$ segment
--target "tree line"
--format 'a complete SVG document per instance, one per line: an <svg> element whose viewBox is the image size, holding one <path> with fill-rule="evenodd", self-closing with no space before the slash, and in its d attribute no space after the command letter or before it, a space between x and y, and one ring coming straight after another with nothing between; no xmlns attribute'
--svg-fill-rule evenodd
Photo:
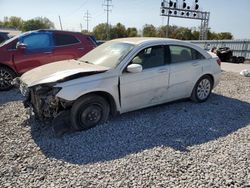
<svg viewBox="0 0 250 188"><path fill-rule="evenodd" d="M38 17L25 21L19 17L13 16L9 17L4 17L3 21L0 20L0 27L4 27L16 29L23 31L23 32L32 30L43 29L54 29L54 23L47 18L45 17Z"/></svg>
<svg viewBox="0 0 250 188"><path fill-rule="evenodd" d="M107 38L111 39L129 37L138 37L142 36L147 37L166 37L167 26L163 26L157 27L151 24L145 24L142 30L138 30L138 29L134 27L130 27L126 28L123 24L119 23L115 25L109 25L108 28L106 23L101 23L94 27L92 32L88 32L84 30L81 32L91 34L95 36L97 40L107 40ZM22 31L27 31L41 29L54 29L54 23L45 17L38 17L25 21L18 17L13 16L9 17L4 17L3 21L0 20L0 27L6 27L15 28ZM168 37L171 38L183 40L199 40L199 28L190 28L174 26L169 26L168 31ZM213 32L209 30L208 33L208 40L214 40L233 39L233 35L229 32L223 32L219 33ZM109 35L107 36L107 28L109 31Z"/></svg>
<svg viewBox="0 0 250 188"><path fill-rule="evenodd" d="M167 26L155 27L154 25L150 24L146 24L144 25L142 30L138 32L137 28L133 27L126 28L123 24L119 23L118 22L115 26L109 25L109 35L110 39L120 38L127 37L134 37L138 36L138 37L142 36L147 37L166 37L167 30ZM199 38L199 29L197 28L190 28L174 26L169 26L168 33L168 37L171 38L183 40L198 40ZM105 23L101 23L94 27L92 34L99 40L106 40L107 38L107 24ZM233 35L229 32L221 32L219 33L213 32L209 30L208 33L208 40L216 40L233 39ZM85 32L86 34L86 31L82 31Z"/></svg>

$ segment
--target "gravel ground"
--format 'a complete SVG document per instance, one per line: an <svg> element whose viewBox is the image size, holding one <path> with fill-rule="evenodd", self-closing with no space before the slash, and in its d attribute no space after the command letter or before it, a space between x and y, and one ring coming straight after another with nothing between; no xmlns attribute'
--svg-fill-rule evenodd
<svg viewBox="0 0 250 188"><path fill-rule="evenodd" d="M234 73L223 73L222 80L206 103L196 104L187 100L163 105L125 114L114 118L105 124L85 132L69 133L60 138L54 137L51 126L30 120L21 102L22 98L16 90L0 93L0 187L108 187L250 187L250 78L246 78Z"/></svg>

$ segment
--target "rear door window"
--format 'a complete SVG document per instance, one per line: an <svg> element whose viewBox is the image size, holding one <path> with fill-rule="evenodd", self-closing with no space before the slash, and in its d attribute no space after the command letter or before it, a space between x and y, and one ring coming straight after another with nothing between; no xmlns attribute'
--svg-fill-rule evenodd
<svg viewBox="0 0 250 188"><path fill-rule="evenodd" d="M80 42L75 36L67 34L54 33L53 37L54 41L54 44L55 46L59 46L72 45Z"/></svg>
<svg viewBox="0 0 250 188"><path fill-rule="evenodd" d="M171 62L174 63L189 61L194 60L205 59L205 57L200 53L196 50L192 48L184 46L172 45L169 46L169 47L171 55Z"/></svg>

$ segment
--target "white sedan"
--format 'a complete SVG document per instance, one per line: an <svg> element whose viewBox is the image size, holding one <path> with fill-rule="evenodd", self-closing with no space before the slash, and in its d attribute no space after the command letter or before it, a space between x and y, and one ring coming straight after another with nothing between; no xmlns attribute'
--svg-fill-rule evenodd
<svg viewBox="0 0 250 188"><path fill-rule="evenodd" d="M208 53L199 47L190 43L176 40L156 38L124 38L110 41L103 44L93 50L78 60L68 60L45 65L34 69L22 75L22 77L14 81L20 84L20 90L26 97L24 103L26 107L31 107L36 116L41 119L52 119L69 114L70 125L76 130L85 130L95 126L106 121L110 115L127 112L184 98L190 98L196 102L204 102L209 98L211 91L218 83L221 75L220 62L217 56Z"/></svg>

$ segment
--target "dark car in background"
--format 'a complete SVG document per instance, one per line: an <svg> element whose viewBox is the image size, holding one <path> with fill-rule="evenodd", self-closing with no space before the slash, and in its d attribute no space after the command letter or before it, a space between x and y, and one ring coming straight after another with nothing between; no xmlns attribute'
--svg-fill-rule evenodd
<svg viewBox="0 0 250 188"><path fill-rule="evenodd" d="M11 82L17 75L21 75L25 72L41 65L57 61L71 59L77 59L79 58L97 46L96 42L94 37L77 32L64 31L56 30L39 30L27 32L12 38L0 44L0 91L9 90L12 86Z"/></svg>
<svg viewBox="0 0 250 188"><path fill-rule="evenodd" d="M240 63L244 63L245 59L245 57L241 56L234 56L233 54L233 50L228 47L223 47L216 49L216 48L215 46L212 50L212 52L216 53L216 54L220 59L221 61L225 62Z"/></svg>
<svg viewBox="0 0 250 188"><path fill-rule="evenodd" d="M226 62L230 61L233 55L233 51L228 47L222 47L218 49L217 48L216 54L217 52L217 55L220 59L221 61Z"/></svg>
<svg viewBox="0 0 250 188"><path fill-rule="evenodd" d="M0 32L0 43L1 43L9 39L11 37L8 36L8 32Z"/></svg>

